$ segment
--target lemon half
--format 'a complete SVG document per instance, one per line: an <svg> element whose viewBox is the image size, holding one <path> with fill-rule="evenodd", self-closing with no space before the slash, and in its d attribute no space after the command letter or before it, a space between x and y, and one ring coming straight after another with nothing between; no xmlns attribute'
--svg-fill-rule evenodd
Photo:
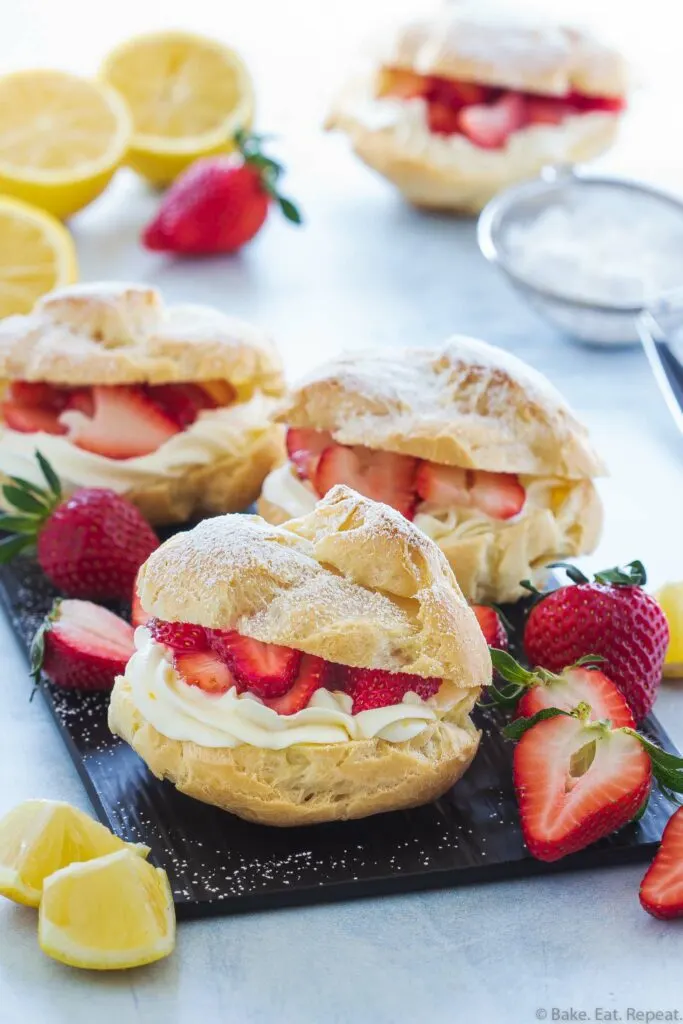
<svg viewBox="0 0 683 1024"><path fill-rule="evenodd" d="M65 218L79 210L102 192L126 154L132 131L130 115L121 97L104 83L53 70L24 70L0 77L0 191L34 204L60 218Z"/></svg>
<svg viewBox="0 0 683 1024"><path fill-rule="evenodd" d="M241 58L231 49L209 38L178 31L167 31L134 37L115 48L104 61L100 73L102 79L119 91L128 105L133 119L134 133L127 162L156 186L168 184L186 167L199 157L230 151L237 129L249 129L253 120L254 95L251 77Z"/></svg>
<svg viewBox="0 0 683 1024"><path fill-rule="evenodd" d="M0 894L25 905L36 907L40 904L45 878L75 861L85 861L119 851L131 851L133 856L145 857L149 851L147 847L127 844L79 809L63 802L36 799L27 801L14 808L0 820Z"/></svg>
<svg viewBox="0 0 683 1024"><path fill-rule="evenodd" d="M683 582L665 584L654 596L662 607L669 626L670 639L665 658L662 674L666 677L683 678Z"/></svg>
<svg viewBox="0 0 683 1024"><path fill-rule="evenodd" d="M125 849L104 857L63 868L46 880L39 915L39 942L42 950L55 959L70 966L99 970L125 969L150 963L169 955L175 946L175 914L170 886L165 872Z"/></svg>
<svg viewBox="0 0 683 1024"><path fill-rule="evenodd" d="M74 282L79 278L75 245L69 232L57 219L36 207L16 199L0 195L0 318L16 313L29 313L38 298L54 288Z"/></svg>

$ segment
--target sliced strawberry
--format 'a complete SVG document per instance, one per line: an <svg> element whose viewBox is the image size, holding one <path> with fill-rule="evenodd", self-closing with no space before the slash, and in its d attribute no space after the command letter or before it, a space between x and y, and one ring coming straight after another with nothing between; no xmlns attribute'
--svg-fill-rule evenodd
<svg viewBox="0 0 683 1024"><path fill-rule="evenodd" d="M429 131L434 134L451 135L460 132L459 108L455 108L437 100L430 100L427 109L427 120Z"/></svg>
<svg viewBox="0 0 683 1024"><path fill-rule="evenodd" d="M483 104L487 103L495 94L495 89L477 83L446 79L432 76L429 80L429 88L428 93L430 100L455 110L465 106Z"/></svg>
<svg viewBox="0 0 683 1024"><path fill-rule="evenodd" d="M228 667L216 654L209 652L189 652L185 653L175 653L173 663L176 670L188 685L195 686L208 693L217 694L223 694L236 685L233 677Z"/></svg>
<svg viewBox="0 0 683 1024"><path fill-rule="evenodd" d="M29 433L42 432L57 435L67 434L67 429L59 420L59 412L46 408L20 405L5 401L0 407L6 425L12 430L23 433Z"/></svg>
<svg viewBox="0 0 683 1024"><path fill-rule="evenodd" d="M566 98L566 102L573 107L584 112L599 111L618 113L625 109L626 105L626 101L625 97L615 97L595 96L584 94L577 92L571 92Z"/></svg>
<svg viewBox="0 0 683 1024"><path fill-rule="evenodd" d="M425 701L437 693L441 683L439 678L425 678L406 673L391 673L383 670L349 667L344 674L343 687L353 700L352 713L355 714L361 711L400 703L408 691L414 692Z"/></svg>
<svg viewBox="0 0 683 1024"><path fill-rule="evenodd" d="M304 479L313 479L322 453L326 448L334 444L332 437L328 432L314 430L306 428L295 428L291 427L287 430L286 443L289 459L296 468L299 476Z"/></svg>
<svg viewBox="0 0 683 1024"><path fill-rule="evenodd" d="M634 727L635 723L629 707L624 697L612 681L601 671L584 667L575 667L566 670L559 676L546 679L525 692L517 705L515 713L516 717L529 717L546 708L556 707L562 710L571 711L581 703L587 704L591 709L591 719L596 720L609 720L614 728L623 727Z"/></svg>
<svg viewBox="0 0 683 1024"><path fill-rule="evenodd" d="M534 124L558 125L568 116L575 112L570 104L552 97L530 96L526 99L527 115L527 124Z"/></svg>
<svg viewBox="0 0 683 1024"><path fill-rule="evenodd" d="M416 490L422 500L443 507L466 507L471 505L470 489L473 481L473 471L464 469L460 467L439 465L434 463L424 461L419 464L415 480Z"/></svg>
<svg viewBox="0 0 683 1024"><path fill-rule="evenodd" d="M507 650L508 646L508 636L507 631L499 615L495 609L489 606L483 605L470 605L473 611L488 645L498 649Z"/></svg>
<svg viewBox="0 0 683 1024"><path fill-rule="evenodd" d="M34 639L32 654L33 664L55 684L62 687L89 690L108 690L113 686L116 676L124 672L128 661L134 652L133 627L105 608L87 601L75 600L56 601L50 614Z"/></svg>
<svg viewBox="0 0 683 1024"><path fill-rule="evenodd" d="M323 659L307 654L302 657L296 680L287 692L280 696L265 699L264 703L281 715L292 715L308 706L311 697L317 689L324 687L328 684L331 666Z"/></svg>
<svg viewBox="0 0 683 1024"><path fill-rule="evenodd" d="M670 819L664 831L659 849L641 884L640 891L640 902L644 909L655 917L665 920L683 916L683 808L679 808Z"/></svg>
<svg viewBox="0 0 683 1024"><path fill-rule="evenodd" d="M287 647L261 642L233 631L210 630L209 641L214 651L230 668L241 690L247 689L262 698L280 697L288 691L296 678L301 662L302 652Z"/></svg>
<svg viewBox="0 0 683 1024"><path fill-rule="evenodd" d="M464 107L459 113L459 126L461 131L472 143L481 148L492 149L502 148L512 133L523 127L526 121L526 104L524 96L520 93L508 92L494 102Z"/></svg>
<svg viewBox="0 0 683 1024"><path fill-rule="evenodd" d="M345 484L365 496L391 506L409 519L413 518L416 504L415 479L418 461L411 457L359 447L352 448L333 444L322 453L313 482L318 493L322 498L335 484Z"/></svg>
<svg viewBox="0 0 683 1024"><path fill-rule="evenodd" d="M92 391L92 388L80 388L71 390L65 405L65 409L79 411L90 418L94 416L95 410L95 404Z"/></svg>
<svg viewBox="0 0 683 1024"><path fill-rule="evenodd" d="M146 624L154 640L159 643L171 648L175 651L185 652L190 651L196 652L208 650L210 646L206 630L202 627L191 623L175 622L169 622L155 618L148 618Z"/></svg>
<svg viewBox="0 0 683 1024"><path fill-rule="evenodd" d="M652 777L651 761L636 735L620 730L614 731L597 723L586 723L567 714L537 722L526 732L515 749L513 771L523 833L527 847L533 856L544 861L554 861L589 845L631 821L648 796Z"/></svg>
<svg viewBox="0 0 683 1024"><path fill-rule="evenodd" d="M148 386L145 390L149 399L171 420L181 429L185 429L194 422L201 411L216 408L217 404L206 389L197 384L185 383Z"/></svg>
<svg viewBox="0 0 683 1024"><path fill-rule="evenodd" d="M145 455L155 451L168 439L179 431L178 426L147 397L143 388L138 386L95 386L93 390L94 414L92 418L76 410L68 410L61 414L61 422L68 428L69 440L82 449L113 459L126 459Z"/></svg>
<svg viewBox="0 0 683 1024"><path fill-rule="evenodd" d="M69 394L68 389L60 388L46 382L33 382L16 380L9 385L9 397L11 402L24 406L49 408L55 410L62 410Z"/></svg>
<svg viewBox="0 0 683 1024"><path fill-rule="evenodd" d="M477 471L474 475L474 479L471 490L471 500L473 505L481 511L493 518L503 520L508 519L518 514L524 506L526 494L516 475L503 473L492 473Z"/></svg>

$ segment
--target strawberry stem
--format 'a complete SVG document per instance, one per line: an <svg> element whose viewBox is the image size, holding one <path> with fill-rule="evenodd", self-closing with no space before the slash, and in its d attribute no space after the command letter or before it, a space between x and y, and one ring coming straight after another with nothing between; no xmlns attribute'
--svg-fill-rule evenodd
<svg viewBox="0 0 683 1024"><path fill-rule="evenodd" d="M234 135L234 141L245 162L258 171L263 189L277 204L287 220L297 225L302 223L302 217L298 208L292 200L282 195L278 190L277 183L284 170L283 165L263 153L261 147L263 141L272 137L267 135L249 134L240 130Z"/></svg>

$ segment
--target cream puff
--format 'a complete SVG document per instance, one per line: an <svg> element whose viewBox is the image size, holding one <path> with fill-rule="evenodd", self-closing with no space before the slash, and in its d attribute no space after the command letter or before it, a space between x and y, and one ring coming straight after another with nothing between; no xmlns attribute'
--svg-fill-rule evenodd
<svg viewBox="0 0 683 1024"><path fill-rule="evenodd" d="M379 44L373 64L348 84L333 107L326 126L346 131L360 159L391 181L415 205L477 213L493 195L509 185L536 175L547 164L585 162L610 148L626 105L626 69L622 56L583 31L480 3L451 3L434 13L402 25Z"/></svg>
<svg viewBox="0 0 683 1024"><path fill-rule="evenodd" d="M211 518L165 542L141 568L137 590L149 621L136 631L136 651L113 689L109 713L110 729L129 743L157 777L169 780L185 794L262 824L288 826L348 819L415 806L439 797L461 777L476 753L480 736L468 716L482 688L491 681L491 663L485 640L445 558L436 545L393 509L373 502L344 487L336 487L307 515L276 528L256 516L236 515Z"/></svg>
<svg viewBox="0 0 683 1024"><path fill-rule="evenodd" d="M286 440L289 458L266 478L257 508L273 524L306 514L331 487L340 483L398 510L437 543L447 557L466 597L473 602L514 601L525 592L519 583L526 578L542 583L544 567L553 560L592 551L600 535L603 509L592 479L605 471L582 426L554 387L540 374L510 353L475 339L457 335L438 348L350 353L318 368L293 389L278 417L289 426Z"/></svg>
<svg viewBox="0 0 683 1024"><path fill-rule="evenodd" d="M157 290L142 285L90 284L58 290L41 299L31 314L12 316L0 321L0 474L19 476L40 483L33 453L38 448L57 472L67 493L81 486L109 487L131 499L153 523L180 522L192 516L239 510L254 501L263 479L281 452L281 430L270 419L276 398L284 391L281 362L269 339L257 329L211 308L189 305L166 306Z"/></svg>

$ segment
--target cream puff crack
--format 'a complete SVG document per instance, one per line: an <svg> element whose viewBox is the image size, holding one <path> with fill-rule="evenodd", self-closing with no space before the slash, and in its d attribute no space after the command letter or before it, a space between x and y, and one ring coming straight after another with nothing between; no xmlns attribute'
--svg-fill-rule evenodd
<svg viewBox="0 0 683 1024"><path fill-rule="evenodd" d="M475 754L480 737L468 716L482 688L491 680L488 646L439 548L396 511L337 486L308 515L277 528L254 516L226 516L208 520L164 543L142 567L137 591L149 621L136 632L136 651L112 692L109 720L112 731L129 742L157 776L169 779L183 792L254 821L284 826L352 818L416 805L438 797L463 774Z"/></svg>
<svg viewBox="0 0 683 1024"><path fill-rule="evenodd" d="M260 330L208 307L188 305L166 306L157 290L143 286L101 283L64 288L44 297L29 316L12 316L0 322L0 376L1 398L0 473L32 478L35 448L39 448L55 468L67 492L81 486L108 486L135 502L153 523L178 522L194 515L231 511L247 506L257 495L261 482L278 457L280 429L273 424L271 415L283 388L282 364L271 342Z"/></svg>
<svg viewBox="0 0 683 1024"><path fill-rule="evenodd" d="M536 175L545 164L582 162L603 153L613 142L627 102L627 69L621 54L586 32L532 15L468 3L451 5L404 24L378 42L374 60L343 89L328 118L326 127L344 130L360 158L391 181L415 204L475 213L503 187Z"/></svg>
<svg viewBox="0 0 683 1024"><path fill-rule="evenodd" d="M541 583L547 563L592 550L600 535L603 509L592 479L605 471L586 432L557 391L543 376L509 353L475 339L456 336L437 348L348 354L316 369L294 388L278 416L287 426L288 460L266 477L258 508L263 517L276 524L306 513L336 484L344 484L399 511L434 540L445 553L467 598L473 602L512 601L523 595L522 580L531 578Z"/></svg>

